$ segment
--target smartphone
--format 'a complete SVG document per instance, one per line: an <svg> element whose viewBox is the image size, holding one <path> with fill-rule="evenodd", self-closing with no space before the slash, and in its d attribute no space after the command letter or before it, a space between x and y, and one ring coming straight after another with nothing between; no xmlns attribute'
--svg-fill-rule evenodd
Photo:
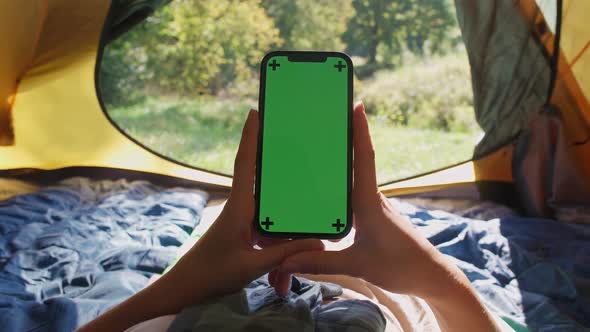
<svg viewBox="0 0 590 332"><path fill-rule="evenodd" d="M254 223L259 233L265 237L338 239L344 237L350 231L352 224L351 195L352 179L352 123L353 63L346 54L335 52L317 52L277 51L266 54L261 63L259 106L259 128L255 198L256 209Z"/></svg>

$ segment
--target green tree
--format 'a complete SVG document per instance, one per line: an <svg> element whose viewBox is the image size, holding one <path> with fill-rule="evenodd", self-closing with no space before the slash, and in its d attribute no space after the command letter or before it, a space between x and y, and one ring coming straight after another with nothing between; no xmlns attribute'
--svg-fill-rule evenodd
<svg viewBox="0 0 590 332"><path fill-rule="evenodd" d="M145 83L149 81L153 78L153 70L147 67L148 58L145 50L149 48L148 44L153 43L159 36L161 31L167 23L164 13L159 13L158 15L147 18L146 22L138 25L124 35L108 44L104 50L100 67L99 81L102 98L105 103L121 105L130 104L139 101L144 95Z"/></svg>
<svg viewBox="0 0 590 332"><path fill-rule="evenodd" d="M403 22L399 9L401 6L399 1L387 0L354 0L353 4L356 14L351 20L347 31L344 37L347 43L349 51L354 54L368 57L367 63L371 65L377 63L377 53L380 43L391 49L399 49L399 44L398 35Z"/></svg>
<svg viewBox="0 0 590 332"><path fill-rule="evenodd" d="M342 34L346 31L349 19L355 14L352 5L352 0L263 0L263 6L267 12L274 20L277 27L280 31L280 35L284 41L283 48L297 50L342 50L346 47L341 38Z"/></svg>
<svg viewBox="0 0 590 332"><path fill-rule="evenodd" d="M441 52L441 47L448 38L448 32L454 24L449 2L444 0L354 0L353 4L356 15L351 19L348 30L343 37L348 46L348 51L353 54L367 57L367 64L372 65L377 64L380 49L391 56L401 54L404 48L416 54L424 54L424 48L427 42L431 44L432 51Z"/></svg>
<svg viewBox="0 0 590 332"><path fill-rule="evenodd" d="M158 62L162 60L159 55L163 55L167 65L162 76L168 78L166 86L184 94L191 94L195 92L215 94L235 79L243 79L251 75L252 68L256 66L264 54L271 46L282 42L271 18L267 16L259 0L239 1L235 0L209 1L186 0L173 3L169 10L172 12L173 20L168 34L173 38L170 44L150 50Z"/></svg>
<svg viewBox="0 0 590 332"><path fill-rule="evenodd" d="M106 102L122 101L139 91L153 91L188 96L198 94L215 94L234 81L244 80L253 76L253 72L263 55L273 45L280 45L282 42L272 20L261 6L260 0L221 0L215 1L177 0L158 11L144 22L111 44L106 48L101 72L101 85Z"/></svg>
<svg viewBox="0 0 590 332"><path fill-rule="evenodd" d="M448 47L453 41L452 34L452 29L455 24L455 16L452 10L453 6L449 1L439 0L411 0L402 2L403 5L401 9L403 13L405 45L412 53L424 55L426 43L428 43L430 53L444 53Z"/></svg>

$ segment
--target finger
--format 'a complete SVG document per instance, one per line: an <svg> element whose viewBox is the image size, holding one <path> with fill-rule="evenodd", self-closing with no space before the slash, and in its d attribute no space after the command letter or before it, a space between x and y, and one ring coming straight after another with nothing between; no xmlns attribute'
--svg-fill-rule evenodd
<svg viewBox="0 0 590 332"><path fill-rule="evenodd" d="M251 244L252 246L257 245L261 248L264 248L272 246L278 244L285 243L291 240L285 239L268 238L260 235L257 230L256 230L254 225L252 225L251 230Z"/></svg>
<svg viewBox="0 0 590 332"><path fill-rule="evenodd" d="M310 239L304 240L294 240L264 248L261 250L257 251L261 257L259 257L261 263L261 267L264 272L272 269L278 266L288 257L297 253L305 251L316 251L324 249L324 245L320 240Z"/></svg>
<svg viewBox="0 0 590 332"><path fill-rule="evenodd" d="M289 257L282 263L279 269L282 273L297 273L320 274L347 274L347 267L349 267L352 262L347 257L347 250L341 251L312 251L299 253Z"/></svg>
<svg viewBox="0 0 590 332"><path fill-rule="evenodd" d="M367 117L362 102L360 102L355 105L353 112L353 145L354 157L353 168L354 172L353 187L353 191L357 197L361 197L364 199L373 199L378 198L378 191L375 166L375 154L371 139Z"/></svg>
<svg viewBox="0 0 590 332"><path fill-rule="evenodd" d="M278 269L273 269L270 273L269 271L268 277L269 285L273 287L275 286L277 277L279 272Z"/></svg>
<svg viewBox="0 0 590 332"><path fill-rule="evenodd" d="M356 242L360 240L362 235L362 231L359 231L358 228L358 224L356 214L353 213L353 228L355 232L354 235L354 242Z"/></svg>
<svg viewBox="0 0 590 332"><path fill-rule="evenodd" d="M258 126L258 113L254 110L250 110L243 129L240 143L234 164L234 174L230 198L241 201L252 198L253 194L255 179Z"/></svg>
<svg viewBox="0 0 590 332"><path fill-rule="evenodd" d="M263 237L259 237L257 240L257 244L262 248L268 247L279 244L288 242L291 240L283 239L269 238Z"/></svg>
<svg viewBox="0 0 590 332"><path fill-rule="evenodd" d="M269 274L269 283L275 290L278 295L283 297L287 296L291 285L291 279L292 275L289 273L282 273L277 269L273 269ZM288 242L290 240L282 239L278 239L259 237L256 243L262 248L268 248L268 247Z"/></svg>
<svg viewBox="0 0 590 332"><path fill-rule="evenodd" d="M290 273L286 273L279 271L281 270L276 270L277 272L274 283L273 288L274 286L275 291L279 296L283 297L287 296L291 287L291 282L292 274Z"/></svg>

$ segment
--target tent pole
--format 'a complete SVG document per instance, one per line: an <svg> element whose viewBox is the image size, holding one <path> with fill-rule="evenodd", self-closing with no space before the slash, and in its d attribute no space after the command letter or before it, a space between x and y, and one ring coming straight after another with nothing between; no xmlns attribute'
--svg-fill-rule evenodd
<svg viewBox="0 0 590 332"><path fill-rule="evenodd" d="M555 29L553 53L550 61L551 70L551 74L548 92L547 95L546 105L549 105L554 91L557 77L558 73L558 67L560 51L560 45L562 22L562 16L563 0L557 0L556 17L556 24Z"/></svg>

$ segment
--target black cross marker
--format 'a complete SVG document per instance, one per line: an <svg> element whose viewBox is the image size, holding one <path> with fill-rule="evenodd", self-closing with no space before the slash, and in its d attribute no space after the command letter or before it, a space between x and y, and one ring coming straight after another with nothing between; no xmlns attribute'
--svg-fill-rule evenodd
<svg viewBox="0 0 590 332"><path fill-rule="evenodd" d="M272 63L268 65L273 68L271 69L274 71L275 71L277 67L280 67L280 64L276 62L276 59L273 59Z"/></svg>
<svg viewBox="0 0 590 332"><path fill-rule="evenodd" d="M335 227L337 230L337 232L340 232L340 228L345 226L345 224L341 223L340 219L337 219L337 222L332 224L332 227Z"/></svg>
<svg viewBox="0 0 590 332"><path fill-rule="evenodd" d="M266 217L265 221L261 222L262 225L266 227L265 228L267 231L271 225L274 225L274 222L270 221L270 218L268 217Z"/></svg>
<svg viewBox="0 0 590 332"><path fill-rule="evenodd" d="M344 67L345 69L346 67L346 66L342 64L342 61L338 61L338 64L333 66L336 68L337 68L340 73Z"/></svg>

